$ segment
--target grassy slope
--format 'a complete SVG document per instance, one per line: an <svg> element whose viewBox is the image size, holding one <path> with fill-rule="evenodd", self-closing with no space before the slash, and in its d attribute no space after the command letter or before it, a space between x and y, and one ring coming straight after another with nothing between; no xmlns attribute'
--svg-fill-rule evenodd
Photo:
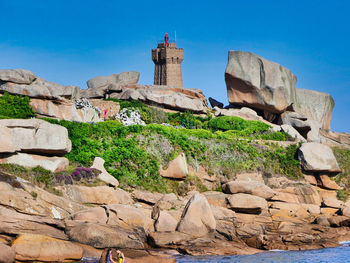
<svg viewBox="0 0 350 263"><path fill-rule="evenodd" d="M168 161L176 157L179 152L184 152L190 164L195 166L200 165L208 169L209 173L231 177L238 172L260 169L265 172L284 174L293 177L300 176L299 162L294 157L298 146L294 145L284 148L272 143L266 142L257 143L252 141L255 137L238 135L232 131L223 132L221 131L213 132L209 130L197 129L178 129L157 124L152 124L145 126L135 126L123 127L118 121L108 121L95 124L77 123L66 121L49 120L50 122L59 124L67 128L72 142L72 150L66 157L72 162L76 162L87 166L91 164L96 155L106 160L105 167L110 173L121 181L122 185L128 185L141 186L149 190L157 190L163 192L177 191L179 183L160 177L158 170L160 165L166 165Z"/></svg>

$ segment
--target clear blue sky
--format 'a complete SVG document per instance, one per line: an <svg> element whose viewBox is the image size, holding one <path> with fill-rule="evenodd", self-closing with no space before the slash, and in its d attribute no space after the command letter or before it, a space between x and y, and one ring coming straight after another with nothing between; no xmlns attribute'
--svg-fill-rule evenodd
<svg viewBox="0 0 350 263"><path fill-rule="evenodd" d="M182 65L184 84L186 88L201 88L207 97L211 96L228 104L224 76L228 50L238 50L249 51L287 67L298 77L297 87L331 93L336 103L331 124L332 130L350 132L350 19L350 1L239 1L229 0L225 1L167 0L160 1L66 0L0 0L0 68L23 68L30 69L40 77L65 85L76 85L86 89L86 81L92 77L132 70L141 72L140 84L152 84L154 67L151 57L151 50L167 31L172 39L176 30L178 46L185 49L185 59Z"/></svg>

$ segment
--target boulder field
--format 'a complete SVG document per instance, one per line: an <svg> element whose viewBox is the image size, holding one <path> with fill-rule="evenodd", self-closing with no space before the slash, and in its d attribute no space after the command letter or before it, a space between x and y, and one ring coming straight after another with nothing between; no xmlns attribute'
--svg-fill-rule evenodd
<svg viewBox="0 0 350 263"><path fill-rule="evenodd" d="M337 199L337 189L341 188L330 178L339 172L339 166L330 148L319 143L312 142L302 144L298 156L305 174L303 179L289 179L280 175L264 175L258 172L237 174L233 179L225 180L206 175L204 167L195 169L187 164L185 153L180 153L178 157L169 162L166 169L159 168L162 176L176 180L183 180L192 172L201 180L221 183L222 192L212 191L202 192L192 191L182 196L171 194L154 193L139 189L131 188L126 191L118 187L119 182L106 171L103 159L96 157L92 167L100 171L99 178L105 184L94 186L82 185L78 183L52 186L54 190L49 192L15 174L10 174L0 170L0 254L1 262L24 262L28 261L43 262L63 262L76 261L88 257L98 259L105 248L116 247L124 251L129 261L174 262L173 255L179 254L200 255L224 255L257 253L272 249L294 250L311 249L337 246L339 241L350 239L350 204ZM0 120L0 126L8 136L2 143L2 161L7 162L9 157L21 154L42 156L56 154L57 158L70 151L71 145L65 128L36 119L22 120ZM21 161L20 165L28 165Z"/></svg>
<svg viewBox="0 0 350 263"><path fill-rule="evenodd" d="M177 253L184 253L192 255L213 255L250 254L272 249L299 250L338 246L339 241L348 240L350 236L350 205L336 199L336 191L312 184L305 180L288 180L277 188L271 183L279 178L266 178L258 173L238 174L236 179L226 182L222 186L224 192L191 192L184 196L148 192L143 190L134 190L130 192L111 186L99 186L91 187L75 185L63 190L62 197L52 194L14 175L10 175L11 179L0 183L2 196L0 198L0 254L1 262L25 261L48 262L61 262L79 260L85 257L99 258L104 248L117 247L132 257L139 254L139 260L149 260L156 255L161 255L163 262L174 262L171 256ZM30 195L35 191L37 196Z"/></svg>

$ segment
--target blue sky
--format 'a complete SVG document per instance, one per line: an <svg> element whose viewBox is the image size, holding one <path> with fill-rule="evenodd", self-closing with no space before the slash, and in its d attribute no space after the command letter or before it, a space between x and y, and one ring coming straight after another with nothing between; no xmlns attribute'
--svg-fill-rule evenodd
<svg viewBox="0 0 350 263"><path fill-rule="evenodd" d="M167 31L172 39L176 30L178 46L185 49L185 59L182 64L184 87L202 89L206 97L210 96L227 103L227 97L224 75L229 50L238 50L249 51L287 67L298 77L297 87L330 93L336 102L331 125L332 130L350 133L350 19L350 1L236 1L232 0L200 1L165 0L161 1L65 0L0 0L0 23L1 27L0 40L0 68L24 68L29 69L42 78L66 85L76 85L86 89L86 80L99 75L106 75L131 70L140 71L140 84L152 84L154 67L151 57L151 51Z"/></svg>

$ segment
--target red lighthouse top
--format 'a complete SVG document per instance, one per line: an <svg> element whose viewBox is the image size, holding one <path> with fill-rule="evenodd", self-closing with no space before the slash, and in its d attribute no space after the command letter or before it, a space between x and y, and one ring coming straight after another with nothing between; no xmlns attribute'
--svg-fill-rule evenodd
<svg viewBox="0 0 350 263"><path fill-rule="evenodd" d="M165 46L168 47L169 45L169 40L168 33L165 33L164 39L165 43Z"/></svg>

